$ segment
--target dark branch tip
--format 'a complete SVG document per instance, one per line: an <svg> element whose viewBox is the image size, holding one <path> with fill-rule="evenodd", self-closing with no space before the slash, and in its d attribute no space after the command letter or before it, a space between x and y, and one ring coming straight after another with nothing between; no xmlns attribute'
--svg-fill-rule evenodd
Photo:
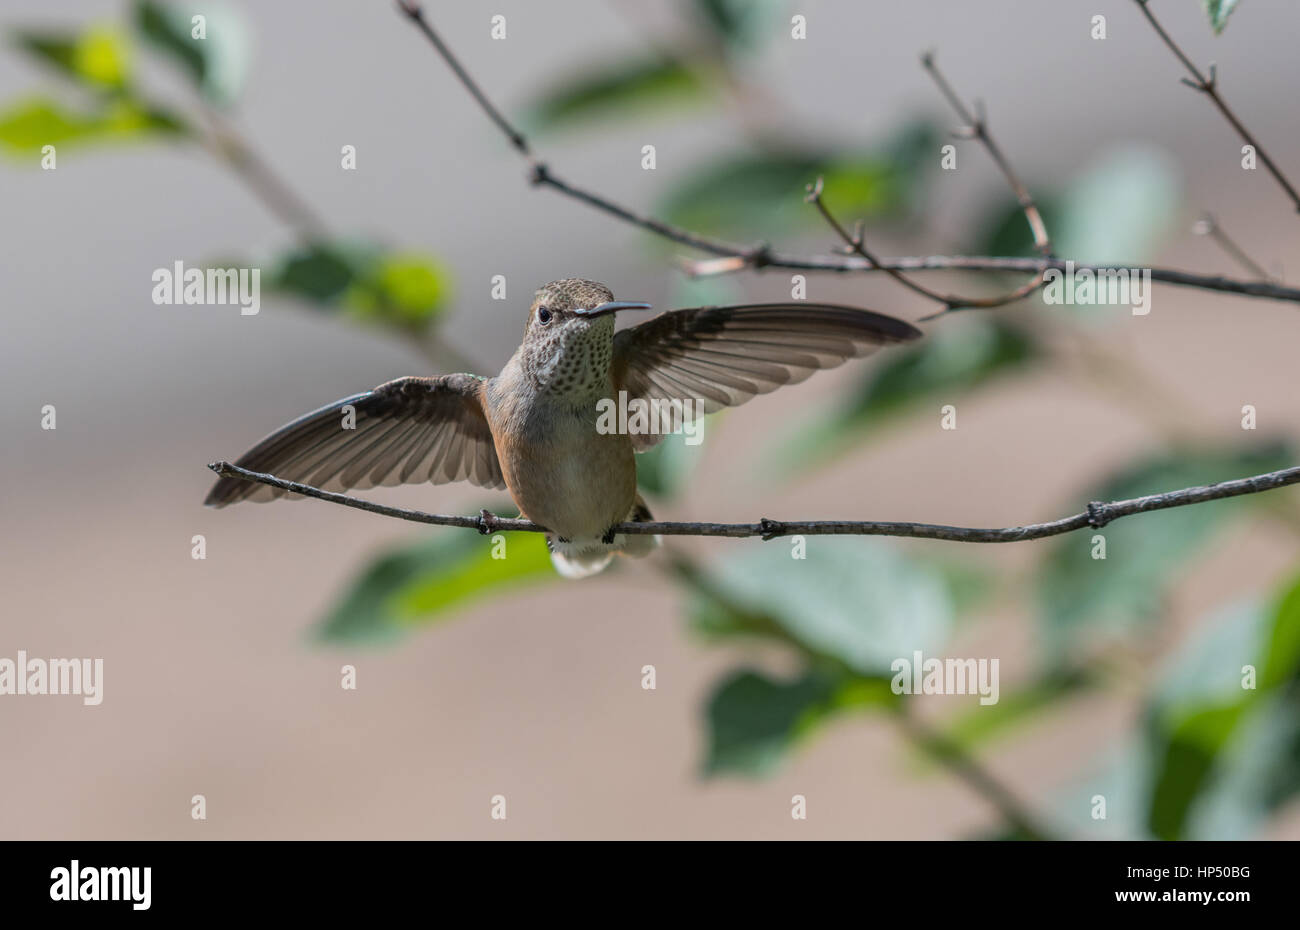
<svg viewBox="0 0 1300 930"><path fill-rule="evenodd" d="M547 182L550 178L549 170L545 163L540 161L532 163L529 175L529 180L532 185L539 185Z"/></svg>
<svg viewBox="0 0 1300 930"><path fill-rule="evenodd" d="M772 255L770 244L766 242L760 242L746 253L744 257L747 263L755 269L760 269L766 267L771 263Z"/></svg>
<svg viewBox="0 0 1300 930"><path fill-rule="evenodd" d="M765 541L769 541L785 534L786 530L784 524L765 517L761 517L759 522L759 526L761 533L761 538Z"/></svg>
<svg viewBox="0 0 1300 930"><path fill-rule="evenodd" d="M486 509L481 509L479 515L477 529L480 535L490 535L497 527L497 517Z"/></svg>

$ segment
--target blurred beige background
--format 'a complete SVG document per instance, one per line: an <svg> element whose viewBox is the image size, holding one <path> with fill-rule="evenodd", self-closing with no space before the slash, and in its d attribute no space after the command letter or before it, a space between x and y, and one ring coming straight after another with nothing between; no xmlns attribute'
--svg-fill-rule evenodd
<svg viewBox="0 0 1300 930"><path fill-rule="evenodd" d="M700 644L685 631L678 597L650 567L502 596L384 650L321 649L306 634L366 558L421 529L315 502L204 510L208 460L232 458L271 428L323 403L425 367L399 344L269 297L255 318L224 308L154 306L151 269L223 254L271 254L291 238L237 182L196 149L147 145L61 154L57 171L0 162L5 339L0 340L2 654L104 657L105 702L92 708L69 696L0 699L2 838L947 838L993 826L997 817L961 784L912 762L887 721L857 717L837 721L767 781L699 781L701 700L721 672L748 658L780 668L784 657ZM496 368L515 347L531 289L557 276L596 276L627 298L669 301L677 274L640 233L522 180L525 169L391 3L242 2L256 44L239 127L338 230L370 233L441 256L459 281L448 338ZM1265 173L1239 170L1239 143L1205 99L1178 84L1179 68L1129 2L864 3L813 1L792 6L810 19L807 42L771 41L753 70L818 133L870 142L916 110L953 122L915 60L931 46L961 93L986 99L995 134L1031 187L1062 182L1116 142L1143 141L1167 151L1182 172L1184 223L1209 208L1254 256L1296 275L1300 225ZM960 399L960 429L940 432L937 416L884 430L874 444L793 486L773 485L746 466L772 423L825 400L861 369L836 372L740 409L713 432L697 487L661 518L845 517L1004 526L1074 513L1089 478L1155 442L1135 410L1142 398L1105 400L1057 370ZM1300 307L1161 287L1149 317L1105 332L1194 413L1201 436L1238 439L1241 404L1257 404L1262 432L1300 433L1294 362ZM646 42L614 2L503 3L431 4L433 21L508 113L527 103L540 80ZM1217 60L1224 93L1291 177L1300 176L1300 122L1294 118L1300 5L1246 3L1216 41L1195 3L1161 3L1160 16L1197 62ZM560 175L646 208L695 162L731 147L735 115L707 107L691 115L544 138L537 143ZM997 744L984 760L1031 801L1048 802L1118 742L1136 718L1138 691L1086 698ZM1185 571L1166 632L1172 649L1206 611L1281 581L1300 555L1291 539L1264 524L1237 524ZM985 622L963 624L952 654L1002 655L1004 691L1035 650L1033 604L1020 597L990 605ZM960 170L935 178L936 229L962 231L1003 188L985 153L964 147ZM932 308L885 279L813 277L809 298L854 302L915 320ZM121 16L120 3L8 0L2 25L75 24ZM1176 231L1158 265L1239 273L1207 240ZM375 492L405 506L453 512L483 499L469 488ZM0 54L3 99L53 80L9 48ZM1032 564L1028 544L961 553L1010 570ZM748 298L788 295L787 275L738 278ZM945 251L946 243L924 238L878 244L891 255ZM1300 812L1293 807L1267 835L1300 838ZM705 557L759 541L713 541L690 546ZM509 278L509 304L487 299L492 274ZM506 14L510 39L489 41L488 17ZM340 145L357 146L358 171L339 171ZM341 664L358 666L358 691L339 689ZM510 819L493 823L488 799L506 794ZM788 816L793 793L810 799L807 823ZM659 170L639 170L639 149L656 144ZM1108 40L1088 38L1092 14L1108 16ZM41 405L57 405L58 430L39 429ZM208 821L190 820L191 795L207 796ZM658 667L658 691L640 689L642 665ZM207 535L208 559L190 559L191 535ZM672 24L677 8L664 3L648 19ZM824 252L827 234L787 245Z"/></svg>

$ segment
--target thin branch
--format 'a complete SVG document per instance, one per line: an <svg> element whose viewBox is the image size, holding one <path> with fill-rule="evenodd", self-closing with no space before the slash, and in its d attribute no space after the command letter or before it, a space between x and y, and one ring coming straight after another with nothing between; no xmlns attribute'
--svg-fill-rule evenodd
<svg viewBox="0 0 1300 930"><path fill-rule="evenodd" d="M914 745L943 765L996 808L1023 840L1045 840L1051 838L1051 834L1038 824L1037 820L1023 805L1013 792L988 770L958 742L922 722L905 706L900 706L895 716L902 732Z"/></svg>
<svg viewBox="0 0 1300 930"><path fill-rule="evenodd" d="M976 106L977 113L970 112L934 63L934 53L928 52L922 55L922 65L931 76L941 92L945 96L966 125L959 134L979 140L1003 174L1018 200L1029 224L1037 250L1045 257L1052 258L1052 247L1042 216L1032 195L1014 172L1005 156L988 131L987 122L981 106Z"/></svg>
<svg viewBox="0 0 1300 930"><path fill-rule="evenodd" d="M823 199L823 179L819 177L814 185L808 185L806 200L814 204L824 219L846 244L847 255L855 253L911 290L941 304L943 308L939 314L965 308L993 308L1017 301L1036 291L1046 283L1046 269L1038 272L1029 281L1007 293L987 298L969 298L938 292L913 281L897 270L882 267L880 261L866 249L861 222L849 233L827 208ZM934 63L934 52L922 54L922 64L965 124L956 134L965 138L974 138L982 143L1006 178L1021 206L1032 233L1037 250L1046 258L1053 257L1050 239L1039 209L1028 189L1019 179L989 132L983 108L977 105L977 114L972 114Z"/></svg>
<svg viewBox="0 0 1300 930"><path fill-rule="evenodd" d="M201 144L217 159L228 166L232 171L272 214L292 230L304 247L313 247L329 241L332 237L327 224L309 203L294 191L220 113L204 103L201 109L210 131L201 138ZM476 371L480 367L445 340L436 329L431 328L423 333L411 329L405 336L406 343L435 366L443 366L450 370Z"/></svg>
<svg viewBox="0 0 1300 930"><path fill-rule="evenodd" d="M1055 258L943 255L882 258L877 266L858 256L818 255L803 257L786 256L769 251L764 258L767 267L809 271L825 271L843 273L883 272L888 270L919 271L1040 272L1052 267L1062 271L1067 270L1067 260ZM1265 281L1245 281L1212 275L1203 275L1169 269L1149 268L1153 280L1168 284L1290 302L1300 302L1300 289ZM742 255L726 258L679 261L686 273L696 276L708 276L738 272L751 266ZM1111 263L1097 264L1073 262L1075 273L1085 270L1093 272L1128 269L1132 266Z"/></svg>
<svg viewBox="0 0 1300 930"><path fill-rule="evenodd" d="M1086 527L1101 528L1122 517L1261 492L1300 483L1300 465L1245 478L1111 502L1090 502L1085 511L1051 522L1000 528L976 528L906 522L849 521L777 521L762 517L757 523L647 522L617 524L610 532L629 535L705 536L735 538L760 537L765 540L794 535L863 535L934 539L973 543L1003 543L1038 539L1072 532ZM501 518L483 510L478 517L433 514L385 505L248 470L223 461L208 465L219 476L240 478L321 500L413 522L474 529L485 535L500 531L549 532L546 528L523 518Z"/></svg>
<svg viewBox="0 0 1300 930"><path fill-rule="evenodd" d="M1182 78L1182 82L1207 96L1245 143L1253 147L1259 158L1291 200L1296 209L1300 211L1300 195L1258 142L1232 111L1218 93L1217 80L1217 69L1214 63L1209 64L1208 77L1201 72L1163 28L1150 10L1148 0L1134 0L1156 33L1191 75L1192 79Z"/></svg>
<svg viewBox="0 0 1300 930"><path fill-rule="evenodd" d="M1193 233L1210 237L1228 254L1244 267L1264 280L1272 280L1273 276L1252 259L1223 229L1214 215L1206 212L1192 226Z"/></svg>
<svg viewBox="0 0 1300 930"><path fill-rule="evenodd" d="M873 265L880 267L879 261L865 246L861 221L857 224L853 233L849 233L836 218L825 204L823 196L824 179L819 176L815 182L807 186L806 202L812 203L832 230L843 240L850 252L855 252ZM913 281L901 272L893 269L881 269L892 278L911 290L943 305L946 311L962 305L962 299L954 295L939 293Z"/></svg>
<svg viewBox="0 0 1300 930"><path fill-rule="evenodd" d="M807 187L806 201L813 203L827 223L845 243L847 248L913 291L941 304L943 308L938 314L954 310L970 308L992 308L1011 303L1028 295L1043 285L1046 274L1045 270L1038 273L1029 281L1012 291L994 297L980 298L965 297L935 291L912 280L895 269L884 266L874 255L867 250L863 239L862 224L858 223L853 233L849 233L825 205L823 197L823 180L820 176L815 183Z"/></svg>
<svg viewBox="0 0 1300 930"><path fill-rule="evenodd" d="M722 240L704 236L625 208L595 193L565 182L550 171L546 164L536 158L524 133L509 121L484 93L425 17L421 5L411 0L396 0L398 7L426 37L488 117L506 137L514 148L528 160L532 170L530 179L533 184L549 186L572 198L600 209L634 225L640 226L668 239L712 254L733 256L746 254L752 251Z"/></svg>
<svg viewBox="0 0 1300 930"><path fill-rule="evenodd" d="M929 256L882 258L877 264L858 256L816 255L802 256L777 252L764 243L746 246L707 236L624 207L596 192L565 182L534 157L525 136L494 107L428 22L418 4L408 0L397 0L400 11L417 25L491 119L532 166L531 182L544 185L618 219L680 244L716 257L704 260L682 260L682 266L688 273L698 276L771 268L798 271L858 273L892 270L905 271L954 270L978 272L1019 272L1040 273L1050 268L1066 269L1064 259L979 256ZM1300 303L1300 290L1263 281L1245 281L1168 269L1150 268L1153 281L1267 299ZM1076 270L1097 270L1127 268L1132 266L1075 263Z"/></svg>
<svg viewBox="0 0 1300 930"><path fill-rule="evenodd" d="M203 144L211 153L231 168L233 172L248 188L278 219L295 232L306 246L329 239L328 227L317 212L274 173L266 161L218 114L206 105L202 111L211 128L210 134L203 137Z"/></svg>

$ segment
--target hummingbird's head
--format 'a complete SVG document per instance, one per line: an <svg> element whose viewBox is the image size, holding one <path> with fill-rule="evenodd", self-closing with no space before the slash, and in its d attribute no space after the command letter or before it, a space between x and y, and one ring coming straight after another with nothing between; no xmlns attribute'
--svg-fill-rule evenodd
<svg viewBox="0 0 1300 930"><path fill-rule="evenodd" d="M530 307L522 349L524 366L539 389L578 395L599 391L606 387L612 355L614 316L618 310L650 309L647 303L616 301L610 289L600 283L584 279L570 278L549 283L538 290Z"/></svg>

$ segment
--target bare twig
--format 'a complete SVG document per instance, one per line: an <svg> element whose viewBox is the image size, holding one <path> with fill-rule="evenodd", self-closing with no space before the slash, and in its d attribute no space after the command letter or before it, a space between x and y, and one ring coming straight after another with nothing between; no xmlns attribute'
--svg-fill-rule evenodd
<svg viewBox="0 0 1300 930"><path fill-rule="evenodd" d="M1030 281L1010 292L987 298L964 297L935 291L912 280L898 270L884 266L865 246L862 231L862 224L858 223L853 233L849 233L825 205L823 197L823 180L820 176L814 184L808 186L805 201L812 202L827 223L845 243L849 251L854 252L913 291L941 304L943 308L939 313L968 308L990 308L1004 305L1020 299L1035 291L1044 283L1046 270L1039 272Z"/></svg>
<svg viewBox="0 0 1300 930"><path fill-rule="evenodd" d="M1260 160L1287 194L1296 209L1300 211L1300 195L1258 142L1228 106L1218 92L1216 66L1212 62L1208 68L1208 76L1197 67L1163 28L1150 10L1148 0L1134 0L1154 30L1192 77L1181 79L1183 83L1204 94L1212 101L1223 116L1244 142L1253 147Z"/></svg>
<svg viewBox="0 0 1300 930"><path fill-rule="evenodd" d="M946 767L996 808L1017 833L1019 838L1029 840L1046 840L1052 837L1025 808L1015 794L968 752L965 747L942 732L931 728L911 713L908 705L900 705L895 715L902 733L918 748Z"/></svg>
<svg viewBox="0 0 1300 930"><path fill-rule="evenodd" d="M1193 233L1210 237L1228 254L1238 262L1260 278L1266 280L1273 280L1272 276L1257 263L1224 231L1214 215L1206 212L1192 226Z"/></svg>
<svg viewBox="0 0 1300 930"><path fill-rule="evenodd" d="M979 272L1026 272L1037 275L1050 268L1065 269L1065 262L1059 259L982 256L930 256L883 258L876 264L858 255L820 255L802 256L777 252L765 243L746 246L707 236L622 206L600 194L562 180L534 156L524 134L501 115L433 29L418 4L409 0L397 0L399 9L419 27L497 127L532 166L531 182L544 185L618 219L680 244L716 257L711 259L682 261L685 271L695 275L710 275L752 269L777 268L795 271L859 273L889 270L901 271L953 270ZM1267 299L1300 303L1300 290L1262 281L1241 281L1220 276L1200 275L1176 270L1151 268L1153 281ZM1075 262L1076 271L1132 267L1123 265L1092 265Z"/></svg>
<svg viewBox="0 0 1300 930"><path fill-rule="evenodd" d="M824 180L819 176L814 183L807 186L805 201L813 204L829 226L844 242L849 252L854 252L876 267L880 267L879 261L865 246L861 221L856 225L853 233L849 233L824 203L823 192ZM955 295L944 294L930 289L916 282L897 270L884 268L885 273L909 289L943 305L945 310L955 309L963 304L963 300Z"/></svg>
<svg viewBox="0 0 1300 930"><path fill-rule="evenodd" d="M968 110L960 98L934 63L934 53L928 52L922 55L922 65L931 76L941 92L950 103L966 125L959 132L961 136L977 139L989 153L1015 194L1029 224L1037 250L1046 257L1052 257L1052 247L1046 228L1034 198L1012 169L1008 161L988 131L987 121L981 107L977 104L975 114Z"/></svg>
<svg viewBox="0 0 1300 930"><path fill-rule="evenodd" d="M1067 260L1056 258L944 255L882 258L877 266L859 256L823 255L796 257L769 251L764 256L766 267L796 270L846 273L883 272L887 270L912 271L1040 272L1050 268L1066 271ZM1300 289L1265 281L1245 281L1213 275L1203 275L1169 269L1150 268L1152 280L1168 284L1289 302L1300 302ZM679 263L687 273L697 276L710 276L737 272L753 266L742 255L710 259L683 260ZM1096 272L1133 268L1125 265L1112 263L1095 264L1073 262L1075 273L1085 270Z"/></svg>
<svg viewBox="0 0 1300 930"><path fill-rule="evenodd" d="M964 308L993 308L1020 300L1042 287L1046 280L1047 268L1040 270L1026 283L1004 294L985 298L971 298L939 292L914 282L898 270L882 266L881 262L866 249L860 221L851 235L827 208L822 197L823 180L819 177L814 185L809 185L806 200L814 204L824 219L846 244L848 254L855 253L908 288L942 305L941 313ZM965 105L935 64L933 52L922 54L922 64L965 124L956 134L964 138L974 138L982 143L1006 178L1020 204L1031 230L1037 250L1046 258L1052 258L1052 247L1042 216L1031 194L1015 173L988 130L985 114L978 103L974 115Z"/></svg>
<svg viewBox="0 0 1300 930"><path fill-rule="evenodd" d="M973 543L1002 543L1031 540L1064 534L1087 527L1100 528L1121 517L1261 492L1300 483L1300 465L1286 469L1209 485L1187 488L1113 502L1090 502L1084 512L1049 522L1001 528L976 528L906 522L848 521L777 521L762 517L757 523L655 522L622 523L610 529L615 533L629 535L649 534L738 538L760 537L765 540L794 535L863 535L934 539ZM246 469L224 462L217 462L208 466L219 475L244 479L310 497L390 517L427 524L476 529L483 533L500 531L549 532L546 528L523 518L503 518L484 513L477 517L432 514L384 505Z"/></svg>
<svg viewBox="0 0 1300 930"><path fill-rule="evenodd" d="M317 212L274 172L269 165L222 117L209 107L203 106L203 113L211 128L210 134L203 137L203 144L214 156L231 168L234 173L265 206L282 222L293 230L306 246L329 239L328 228Z"/></svg>

